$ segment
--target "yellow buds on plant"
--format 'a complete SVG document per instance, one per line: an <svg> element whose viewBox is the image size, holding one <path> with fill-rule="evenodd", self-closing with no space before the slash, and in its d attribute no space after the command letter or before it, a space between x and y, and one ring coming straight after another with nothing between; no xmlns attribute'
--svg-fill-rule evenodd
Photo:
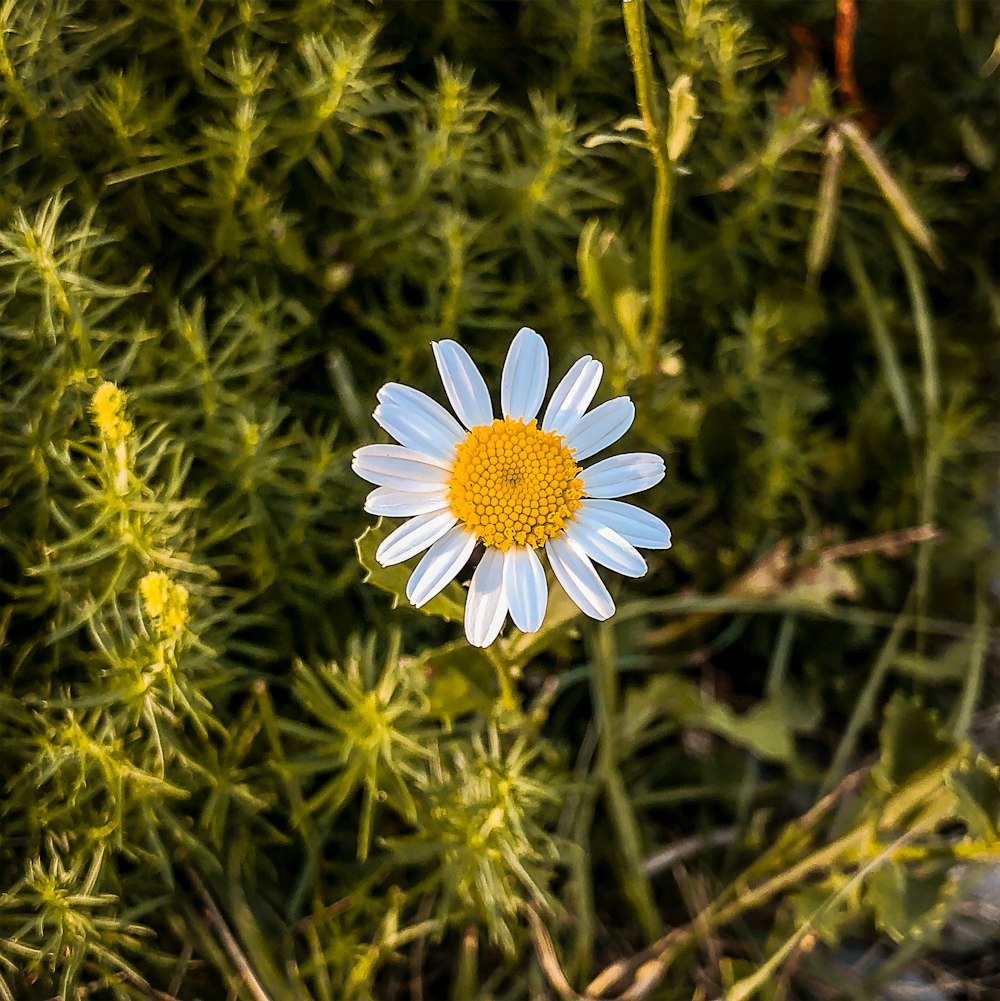
<svg viewBox="0 0 1000 1001"><path fill-rule="evenodd" d="M133 430L133 425L125 416L127 397L126 393L114 384L106 381L100 385L93 395L91 405L94 421L101 435L112 445L120 444Z"/></svg>
<svg viewBox="0 0 1000 1001"><path fill-rule="evenodd" d="M153 571L145 575L139 582L139 589L146 613L164 634L175 634L181 631L188 621L188 606L189 592L183 585L175 583L163 572Z"/></svg>

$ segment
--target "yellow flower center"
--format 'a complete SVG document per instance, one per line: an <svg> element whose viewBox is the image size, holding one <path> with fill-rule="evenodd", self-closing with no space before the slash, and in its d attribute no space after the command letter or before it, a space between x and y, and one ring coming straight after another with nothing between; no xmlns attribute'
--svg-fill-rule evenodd
<svg viewBox="0 0 1000 1001"><path fill-rule="evenodd" d="M562 533L566 523L581 503L583 487L577 466L563 436L551 431L541 431L534 421L498 419L489 424L474 427L457 447L455 461L448 484L448 497L451 511L486 546L506 550L513 546L541 547L549 539Z"/></svg>

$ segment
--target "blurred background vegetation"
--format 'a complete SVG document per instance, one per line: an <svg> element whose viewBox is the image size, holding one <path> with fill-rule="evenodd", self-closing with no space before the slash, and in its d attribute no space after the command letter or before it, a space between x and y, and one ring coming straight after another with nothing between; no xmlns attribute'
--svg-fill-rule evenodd
<svg viewBox="0 0 1000 1001"><path fill-rule="evenodd" d="M998 996L998 497L1000 10L973 0L631 0L577 0L397 2L322 0L2 0L0 34L0 999L311 999L646 998L893 999L906 983L930 1001ZM618 615L597 627L556 601L542 633L471 651L447 600L429 617L393 604L391 575L364 582L372 548L361 483L349 473L350 450L375 438L374 392L391 379L440 395L428 342L460 339L494 385L509 338L523 324L546 336L558 371L586 352L605 361L604 395L633 394L640 410L627 447L666 455L668 478L642 501L672 525L675 543L640 581L618 582Z"/></svg>

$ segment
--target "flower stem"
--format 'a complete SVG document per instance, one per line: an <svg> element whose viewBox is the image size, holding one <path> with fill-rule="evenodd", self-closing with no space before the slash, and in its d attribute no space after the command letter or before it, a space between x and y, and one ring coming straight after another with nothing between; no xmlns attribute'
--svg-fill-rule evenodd
<svg viewBox="0 0 1000 1001"><path fill-rule="evenodd" d="M647 147L653 160L655 179L651 226L649 275L650 307L644 347L643 374L651 379L658 370L660 345L667 332L667 316L670 291L669 250L669 231L672 208L674 172L667 151L667 133L663 126L655 100L651 54L645 16L644 0L622 0L623 15L638 104L644 125Z"/></svg>
<svg viewBox="0 0 1000 1001"><path fill-rule="evenodd" d="M499 706L506 711L516 710L518 706L518 699L516 693L516 688L510 663L504 655L500 654L492 647L487 647L484 652L496 671L499 689Z"/></svg>

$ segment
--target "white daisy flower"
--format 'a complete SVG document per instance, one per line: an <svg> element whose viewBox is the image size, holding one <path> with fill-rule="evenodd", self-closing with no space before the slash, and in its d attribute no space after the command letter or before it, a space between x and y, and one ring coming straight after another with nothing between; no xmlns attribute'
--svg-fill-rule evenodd
<svg viewBox="0 0 1000 1001"><path fill-rule="evenodd" d="M602 621L615 612L615 604L593 563L634 578L644 575L648 567L636 548L667 549L671 544L670 530L660 518L618 499L652 487L665 476L662 457L649 453L621 453L584 468L578 464L616 442L631 427L636 409L628 397L615 398L588 411L603 374L603 365L588 355L576 361L556 387L540 422L536 421L548 385L549 361L546 344L534 330L522 328L511 343L501 376L501 418L496 418L485 381L465 349L448 339L431 345L445 390L459 420L423 392L394 382L381 387L373 417L399 444L365 446L354 452L353 471L378 487L368 495L364 509L371 514L409 519L380 543L375 558L385 568L427 551L408 580L406 596L417 608L433 598L464 568L478 542L487 549L472 578L464 616L468 642L484 648L498 637L508 614L520 631L538 631L547 607L548 589L539 551L544 549L557 581L585 614Z"/></svg>

